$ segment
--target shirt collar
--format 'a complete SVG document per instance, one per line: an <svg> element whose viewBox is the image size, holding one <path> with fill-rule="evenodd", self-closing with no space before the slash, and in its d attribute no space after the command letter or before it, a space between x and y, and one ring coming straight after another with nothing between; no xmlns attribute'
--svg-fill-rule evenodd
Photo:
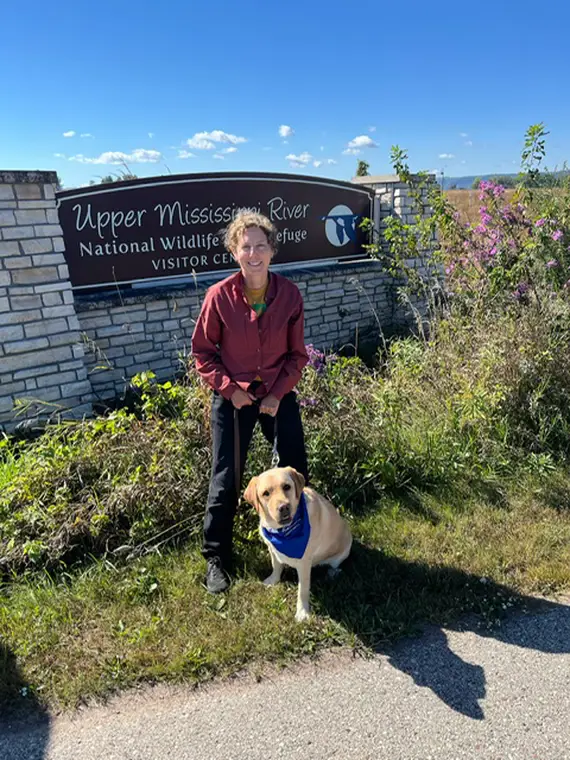
<svg viewBox="0 0 570 760"><path fill-rule="evenodd" d="M269 305L275 297L277 289L277 276L269 270L269 281L265 297L266 304ZM236 278L234 283L237 291L244 300L246 298L245 294L244 279L241 270L235 274L235 279Z"/></svg>

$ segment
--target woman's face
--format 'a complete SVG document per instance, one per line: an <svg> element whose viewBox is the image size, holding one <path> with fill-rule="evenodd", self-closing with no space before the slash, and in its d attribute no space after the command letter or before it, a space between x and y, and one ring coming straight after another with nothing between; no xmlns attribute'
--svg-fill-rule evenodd
<svg viewBox="0 0 570 760"><path fill-rule="evenodd" d="M258 280L264 279L267 275L273 252L268 242L266 234L262 229L255 227L251 227L246 229L243 233L236 249L233 253L234 257L246 279L254 277Z"/></svg>

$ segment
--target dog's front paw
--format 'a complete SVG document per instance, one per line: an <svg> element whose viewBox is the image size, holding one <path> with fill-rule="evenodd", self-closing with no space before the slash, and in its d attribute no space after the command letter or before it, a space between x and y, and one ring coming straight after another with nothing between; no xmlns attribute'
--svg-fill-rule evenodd
<svg viewBox="0 0 570 760"><path fill-rule="evenodd" d="M266 586L273 586L280 582L280 575L271 574L271 575L266 578L262 583Z"/></svg>
<svg viewBox="0 0 570 760"><path fill-rule="evenodd" d="M307 621L310 617L310 611L304 608L299 608L296 613L295 618L296 622L302 622Z"/></svg>

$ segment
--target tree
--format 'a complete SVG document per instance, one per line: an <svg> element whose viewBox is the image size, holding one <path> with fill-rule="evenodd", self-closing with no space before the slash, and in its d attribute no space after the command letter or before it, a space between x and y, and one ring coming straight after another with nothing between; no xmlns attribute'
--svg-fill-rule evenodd
<svg viewBox="0 0 570 760"><path fill-rule="evenodd" d="M369 176L369 163L363 160L359 160L357 165L356 176Z"/></svg>
<svg viewBox="0 0 570 760"><path fill-rule="evenodd" d="M517 186L518 179L517 175L497 175L490 178L496 184L504 186L506 188L513 188Z"/></svg>
<svg viewBox="0 0 570 760"><path fill-rule="evenodd" d="M124 181L128 180L137 179L137 175L129 173L125 173L121 174L111 175L106 175L100 178L100 184L108 183L112 183Z"/></svg>

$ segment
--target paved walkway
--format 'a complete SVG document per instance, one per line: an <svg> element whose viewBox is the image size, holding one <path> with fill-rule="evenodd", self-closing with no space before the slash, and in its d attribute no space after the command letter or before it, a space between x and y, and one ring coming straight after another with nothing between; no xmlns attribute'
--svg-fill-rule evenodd
<svg viewBox="0 0 570 760"><path fill-rule="evenodd" d="M160 687L118 697L105 707L88 708L73 717L41 718L25 725L0 724L0 759L7 760L268 760L275 758L309 758L313 760L449 759L466 758L512 760L561 760L570 758L570 605L550 601L538 612L514 615L497 630L485 634L466 624L456 629L429 629L418 639L404 641L391 651L368 659L354 658L348 653L326 655L319 664L305 663L257 681L248 677L195 690Z"/></svg>

